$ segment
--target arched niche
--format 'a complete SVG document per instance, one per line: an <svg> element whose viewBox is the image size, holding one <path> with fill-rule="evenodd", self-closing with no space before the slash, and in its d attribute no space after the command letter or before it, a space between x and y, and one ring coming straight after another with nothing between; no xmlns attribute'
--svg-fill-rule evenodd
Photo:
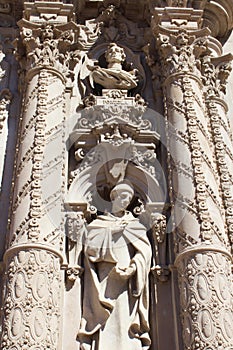
<svg viewBox="0 0 233 350"><path fill-rule="evenodd" d="M92 206L96 207L99 212L103 212L110 209L111 205L109 198L101 195L101 188L106 185L106 174L101 168L103 164L99 163L100 164L95 164L87 168L81 172L74 178L67 195L67 204L71 203L74 204L86 203L87 207ZM147 171L136 165L129 162L127 168L125 177L133 186L136 196L146 205L154 203L160 203L161 207L166 201L166 191L163 190L165 186ZM109 191L113 185L108 184Z"/></svg>
<svg viewBox="0 0 233 350"><path fill-rule="evenodd" d="M134 89L132 94L134 95L137 93L142 93L145 87L146 77L144 69L141 63L140 55L136 53L135 53L126 46L121 44L116 44L123 48L126 55L126 59L123 65L123 69L128 70L137 69L138 71L139 80L138 87ZM105 58L105 54L110 43L104 43L94 47L94 48L90 50L88 56L92 59L99 62L99 64L103 67L107 67L107 63Z"/></svg>

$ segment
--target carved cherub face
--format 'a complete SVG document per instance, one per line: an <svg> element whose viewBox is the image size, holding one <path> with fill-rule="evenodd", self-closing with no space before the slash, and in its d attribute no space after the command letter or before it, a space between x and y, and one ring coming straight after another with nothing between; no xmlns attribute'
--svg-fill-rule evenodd
<svg viewBox="0 0 233 350"><path fill-rule="evenodd" d="M119 185L114 188L113 189L110 194L110 197L112 201L112 211L113 213L117 213L123 211L127 208L131 201L133 197L133 190L129 185L125 184L120 184L122 185Z"/></svg>
<svg viewBox="0 0 233 350"><path fill-rule="evenodd" d="M43 29L41 37L42 37L42 40L47 40L45 39L49 40L53 39L53 30L51 26L48 26Z"/></svg>
<svg viewBox="0 0 233 350"><path fill-rule="evenodd" d="M123 48L122 48L115 44L110 44L107 49L105 57L106 57L106 61L109 63L117 62L118 63L123 63L126 57L126 56L124 52Z"/></svg>

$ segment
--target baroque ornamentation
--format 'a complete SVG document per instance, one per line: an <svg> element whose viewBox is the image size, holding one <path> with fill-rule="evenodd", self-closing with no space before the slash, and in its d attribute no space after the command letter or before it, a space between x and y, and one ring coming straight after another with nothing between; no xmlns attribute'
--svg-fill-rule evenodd
<svg viewBox="0 0 233 350"><path fill-rule="evenodd" d="M59 26L50 25L50 24L40 26L32 25L28 22L22 19L20 23L21 33L21 39L16 39L17 54L21 64L24 63L22 67L26 70L29 70L35 67L51 67L59 71L65 78L70 79L74 77L74 68L81 60L85 51L94 44L98 37L98 30L97 26L89 26L77 25L72 22L65 25Z"/></svg>
<svg viewBox="0 0 233 350"><path fill-rule="evenodd" d="M48 252L41 250L26 249L19 252L14 256L9 259L8 269L6 277L7 279L7 284L4 315L5 319L1 345L7 350L20 348L25 350L29 348L48 348L52 350L56 350L58 345L58 337L60 326L60 316L61 312L60 307L61 298L60 291L61 279L59 258Z"/></svg>
<svg viewBox="0 0 233 350"><path fill-rule="evenodd" d="M226 146L225 141L223 137L220 119L221 117L219 114L217 106L219 101L215 99L214 96L210 95L206 103L207 103L210 120L215 148L216 159L220 178L220 186L221 186L223 202L225 210L226 228L228 232L230 242L233 243L233 208L232 185L232 176L229 171L226 158Z"/></svg>
<svg viewBox="0 0 233 350"><path fill-rule="evenodd" d="M68 265L66 269L66 273L68 281L74 282L82 274L83 270L81 266L81 253L83 249L83 245L85 241L86 235L86 221L84 218L83 212L71 212L67 214L66 228L66 232L68 239L68 244L67 255Z"/></svg>
<svg viewBox="0 0 233 350"><path fill-rule="evenodd" d="M231 305L232 295L230 291L231 279L231 271L229 258L222 253L205 251L192 256L188 256L183 260L178 263L178 269L181 276L179 283L180 284L183 328L183 336L185 349L202 350L207 349L224 349L233 346L233 317Z"/></svg>
<svg viewBox="0 0 233 350"><path fill-rule="evenodd" d="M163 62L163 73L165 77L167 77L174 73L182 73L184 74L191 73L195 74L200 77L200 71L198 70L197 63L196 59L200 57L204 52L208 51L208 46L207 34L209 33L203 30L202 37L196 37L195 34L189 34L185 29L180 29L176 34L166 33L166 31L163 33L158 33L156 41L157 41L157 46L160 53L161 57L164 57Z"/></svg>
<svg viewBox="0 0 233 350"><path fill-rule="evenodd" d="M95 22L99 23L101 35L98 41L99 43L104 42L109 42L124 43L127 47L138 50L145 45L145 29L141 28L135 23L129 20L121 14L118 4L111 4L105 8L100 15L96 18Z"/></svg>
<svg viewBox="0 0 233 350"><path fill-rule="evenodd" d="M203 166L202 143L203 138L200 134L200 130L199 119L196 110L196 105L202 106L201 110L205 113L202 92L197 100L194 84L200 90L202 86L201 81L201 72L197 62L200 56L208 51L208 37L204 36L205 32L199 32L197 37L195 32L191 34L184 30L179 30L176 38L172 31L164 36L163 32L167 33L162 29L162 34L158 36L157 42L163 67L165 74L164 93L166 97L167 122L169 143L174 142L174 138L173 134L177 134L177 130L173 130L173 123L176 123L172 116L182 115L185 121L185 128L187 132L188 142L186 146L184 145L184 151L190 154L190 164L192 167L192 177L195 182L195 196L193 199L200 221L200 226L201 236L203 240L212 240L216 234L219 240L225 243L225 239L221 228L219 229L214 222L210 214L207 203L209 200L210 194L206 187L207 180L206 180ZM215 174L216 170L212 158L206 159L205 163L209 168L211 173ZM171 100L169 91L173 89L177 97ZM176 155L174 161L176 167L180 160ZM170 169L171 173L171 182L173 182L174 170ZM176 99L180 101L182 95L182 100L181 107L176 103ZM176 204L180 206L179 201L180 194L176 191L178 195ZM215 197L213 201L213 206L219 204ZM210 133L207 125L205 132ZM171 194L172 199L174 195L174 189ZM177 153L173 150L170 150L171 153ZM178 188L181 193L183 188ZM184 196L180 193L185 200L186 195ZM204 145L206 148L206 140ZM216 184L213 189L215 191ZM211 138L208 136L207 140Z"/></svg>
<svg viewBox="0 0 233 350"><path fill-rule="evenodd" d="M9 89L3 89L0 94L0 133L2 128L3 128L4 122L8 117L8 112L7 108L11 101L12 97L12 95Z"/></svg>
<svg viewBox="0 0 233 350"><path fill-rule="evenodd" d="M170 273L168 266L166 264L166 236L167 234L166 229L167 227L166 218L164 215L157 213L152 213L151 216L152 234L153 250L154 266L152 266L151 271L155 276L158 281L163 282L167 282L169 277Z"/></svg>
<svg viewBox="0 0 233 350"><path fill-rule="evenodd" d="M150 121L143 118L143 115L146 110L146 103L139 94L134 97L128 97L125 91L112 89L114 90L106 90L107 93L103 92L103 97L95 96L92 95L85 99L84 103L87 107L81 112L81 118L79 122L78 121L78 126L80 129L101 127L105 123L109 123L113 120L117 120L123 124L129 124L140 129L147 130L151 128L151 124Z"/></svg>
<svg viewBox="0 0 233 350"><path fill-rule="evenodd" d="M223 130L221 123L221 120L227 120L225 103L221 101L223 96L226 92L226 86L227 80L232 69L231 63L232 59L232 55L230 54L222 57L214 58L205 55L201 62L203 80L206 91L206 103L210 120L210 124L213 140L220 181L220 185L225 212L226 224L226 229L228 232L231 243L233 242L233 204L231 175L227 165L227 149L228 139L231 143L231 134L229 125ZM222 110L223 114L220 114L220 110ZM227 246L228 242L226 242Z"/></svg>
<svg viewBox="0 0 233 350"><path fill-rule="evenodd" d="M47 91L48 83L48 79L47 72L42 70L39 74L38 87L37 115L35 126L34 148L32 157L33 161L32 175L33 179L31 186L31 190L30 197L31 197L29 214L29 236L32 240L37 239L40 233L39 226L39 220L42 215L41 208L42 210L42 202L41 183L43 160L43 153L45 145L45 132L47 109L47 101L48 95Z"/></svg>
<svg viewBox="0 0 233 350"><path fill-rule="evenodd" d="M230 54L225 56L216 58L212 58L209 56L204 56L201 60L201 66L202 78L206 92L207 96L214 96L221 97L221 95L226 93L226 88L227 80L232 70L231 59L232 61L233 56Z"/></svg>

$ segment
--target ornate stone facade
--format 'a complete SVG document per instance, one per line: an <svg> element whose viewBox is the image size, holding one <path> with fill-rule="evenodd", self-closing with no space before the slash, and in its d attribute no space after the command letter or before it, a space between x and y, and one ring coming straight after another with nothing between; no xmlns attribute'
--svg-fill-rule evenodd
<svg viewBox="0 0 233 350"><path fill-rule="evenodd" d="M136 2L128 0L10 1L0 1L0 124L1 232L0 259L1 313L1 350L34 349L103 350L109 348L109 338L112 348L163 350L220 350L233 348L232 271L233 216L233 147L231 114L233 105L229 97L232 87L231 63L233 57L228 49L232 45L233 11L232 0L140 0Z"/></svg>

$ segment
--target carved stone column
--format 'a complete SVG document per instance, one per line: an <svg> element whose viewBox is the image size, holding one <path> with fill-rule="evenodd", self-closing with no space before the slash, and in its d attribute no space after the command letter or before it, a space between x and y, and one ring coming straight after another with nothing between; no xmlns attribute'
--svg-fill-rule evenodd
<svg viewBox="0 0 233 350"><path fill-rule="evenodd" d="M183 349L226 349L232 346L232 328L233 320L231 312L231 259L229 239L225 223L224 201L220 190L220 175L216 161L216 139L213 143L211 128L204 97L200 58L209 52L209 31L205 29L200 30L199 25L201 21L201 11L185 8L179 8L179 14L173 9L155 9L154 13L153 28L159 55L162 62L164 102L168 144L169 184L172 209L173 230L175 249L175 260L174 264L177 269L180 292L180 303L183 332Z"/></svg>
<svg viewBox="0 0 233 350"><path fill-rule="evenodd" d="M7 132L5 131L6 127L5 127L7 122L9 106L10 103L12 98L12 94L9 89L9 81L8 83L9 77L9 64L5 59L5 55L3 52L3 46L1 42L0 44L0 135L1 143L0 150L1 148L0 157L0 182L2 182L2 175L3 171L4 159L6 147L6 141L7 137L6 136Z"/></svg>
<svg viewBox="0 0 233 350"><path fill-rule="evenodd" d="M230 54L225 56L215 57L205 56L202 60L202 67L203 81L205 86L206 102L210 121L210 125L214 144L214 149L217 165L220 182L220 186L225 216L226 232L228 233L231 244L233 243L233 188L232 184L233 162L233 153L232 136L230 124L227 113L229 108L224 100L224 95L226 91L226 81L232 69L231 63L233 56Z"/></svg>
<svg viewBox="0 0 233 350"><path fill-rule="evenodd" d="M65 165L66 149L65 143L66 93L70 89L71 82L69 72L72 52L70 48L75 39L76 25L67 21L72 17L72 5L65 5L61 2L49 3L49 11L43 15L42 11L46 11L46 4L37 2L26 5L25 14L27 20L23 19L19 23L21 35L17 45L17 51L21 67L25 70L24 89L24 99L22 108L21 123L18 136L18 146L15 167L15 174L10 229L6 253L4 257L6 281L4 304L4 320L2 342L2 349L59 349L61 329L62 275L61 270L64 235L62 211L62 204L64 200L65 182L66 177L64 169Z"/></svg>

